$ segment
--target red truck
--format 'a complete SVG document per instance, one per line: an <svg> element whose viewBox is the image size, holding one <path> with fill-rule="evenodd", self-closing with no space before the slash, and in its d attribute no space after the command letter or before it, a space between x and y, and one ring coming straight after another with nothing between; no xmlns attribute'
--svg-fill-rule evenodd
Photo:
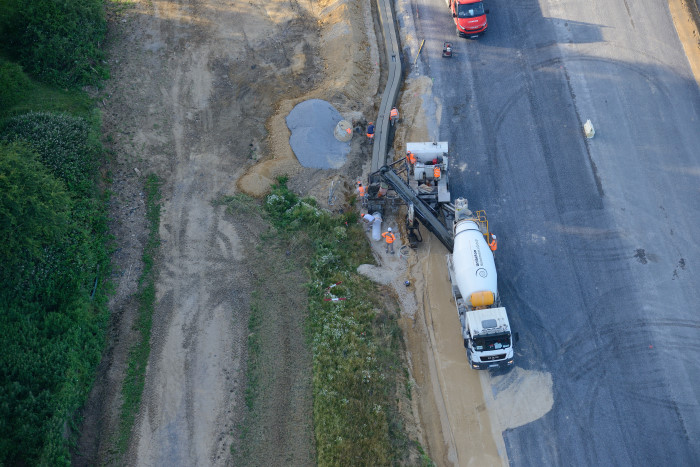
<svg viewBox="0 0 700 467"><path fill-rule="evenodd" d="M484 8L482 0L447 0L449 4L456 26L459 37L475 38L482 34L486 31L488 25L486 16L490 11Z"/></svg>

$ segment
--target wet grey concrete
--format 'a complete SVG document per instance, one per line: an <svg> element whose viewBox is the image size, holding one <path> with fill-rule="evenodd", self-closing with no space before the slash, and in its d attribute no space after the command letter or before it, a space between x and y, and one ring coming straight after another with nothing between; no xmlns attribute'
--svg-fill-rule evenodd
<svg viewBox="0 0 700 467"><path fill-rule="evenodd" d="M340 168L345 162L350 149L350 142L342 142L335 138L334 131L337 124L343 119L340 113L328 102L318 99L312 99L300 103L295 106L286 118L287 125L291 132L290 145L297 158L302 166L311 168L328 169Z"/></svg>

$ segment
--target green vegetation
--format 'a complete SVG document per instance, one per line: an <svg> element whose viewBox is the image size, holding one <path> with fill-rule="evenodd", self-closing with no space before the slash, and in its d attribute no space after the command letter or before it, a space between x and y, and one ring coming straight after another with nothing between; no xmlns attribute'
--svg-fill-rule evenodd
<svg viewBox="0 0 700 467"><path fill-rule="evenodd" d="M104 345L104 334L108 317L104 279L110 274L105 193L101 192L98 168L102 158L99 115L85 93L75 90L75 86L96 82L104 73L97 44L104 33L104 18L99 1L0 0L0 179L0 316L0 456L0 465L69 465L69 448L74 440L76 413L87 397Z"/></svg>
<svg viewBox="0 0 700 467"><path fill-rule="evenodd" d="M155 283L157 276L154 266L154 261L160 245L160 240L158 232L160 220L160 182L157 176L151 175L147 177L145 186L147 218L149 226L149 234L142 258L145 265L139 281L138 301L139 305L136 327L139 332L139 340L130 350L127 365L127 369L122 388L123 403L121 409L117 445L118 452L122 454L126 451L132 428L140 405L145 379L145 372L150 352L150 339L153 311L155 303Z"/></svg>
<svg viewBox="0 0 700 467"><path fill-rule="evenodd" d="M100 45L106 33L106 23L103 2L99 0L74 0L62 2L29 0L2 0L0 7L4 14L0 18L0 44L4 44L2 52L21 65L28 73L45 83L67 88L90 84L97 84L108 75Z"/></svg>
<svg viewBox="0 0 700 467"><path fill-rule="evenodd" d="M106 317L105 297L101 287L93 297L93 290L109 268L106 244L106 217L104 201L89 183L95 183L94 149L89 143L89 126L67 128L63 134L51 133L53 127L66 121L66 115L53 115L35 128L38 135L28 136L34 120L6 122L0 133L0 225L4 241L0 249L0 301L2 308L0 315L0 349L0 449L0 463L38 462L52 464L65 464L69 462L67 442L64 438L65 424L82 404L92 382L93 373L101 355ZM92 150L76 153L71 160L58 160L49 168L42 162L51 158L51 150L40 137L51 134L59 146L66 141L79 142ZM76 166L87 167L79 184L64 178Z"/></svg>
<svg viewBox="0 0 700 467"><path fill-rule="evenodd" d="M401 332L396 321L398 317L394 310L387 310L376 285L355 272L360 264L374 261L354 211L337 217L319 209L312 198L300 199L286 188L285 179L280 179L266 199L264 207L282 239L308 243L312 252L308 261L308 335L313 361L313 414L318 465L387 465L405 462L412 444L404 432L396 402L401 392L402 365L399 357L401 349ZM329 285L339 283L332 291L334 296L348 299L343 301L329 301Z"/></svg>

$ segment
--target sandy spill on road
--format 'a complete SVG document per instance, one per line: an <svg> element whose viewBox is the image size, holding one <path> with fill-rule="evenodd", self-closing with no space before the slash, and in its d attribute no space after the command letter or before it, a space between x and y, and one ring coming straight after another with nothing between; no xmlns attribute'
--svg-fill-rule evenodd
<svg viewBox="0 0 700 467"><path fill-rule="evenodd" d="M437 465L509 465L502 432L538 419L551 409L553 401L551 376L547 373L525 370L517 367L504 375L493 376L488 372L472 371L466 357L446 267L446 248L423 228L424 240L416 252L407 258L406 271L398 270L414 285L415 301L403 300L401 323L407 343L410 364L418 395L414 400L414 410L421 422L421 440ZM393 151L400 157L407 141L428 141L437 139L436 130L439 126L436 115L440 115L441 103L432 94L432 82L428 76L417 76L408 80L401 101L404 116L411 124L398 128ZM395 288L401 288L402 281L394 281ZM417 303L417 308L411 308L410 303Z"/></svg>

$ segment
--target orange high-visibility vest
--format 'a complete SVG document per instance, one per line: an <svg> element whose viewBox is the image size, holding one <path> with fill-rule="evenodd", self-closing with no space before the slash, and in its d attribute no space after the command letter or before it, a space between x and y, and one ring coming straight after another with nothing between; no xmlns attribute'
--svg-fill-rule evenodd
<svg viewBox="0 0 700 467"><path fill-rule="evenodd" d="M489 246L492 251L496 251L497 249L497 241L495 235L491 234L491 241L489 242Z"/></svg>
<svg viewBox="0 0 700 467"><path fill-rule="evenodd" d="M360 197L364 197L365 195L365 188L361 185L359 185L357 189Z"/></svg>
<svg viewBox="0 0 700 467"><path fill-rule="evenodd" d="M439 167L437 166L435 166L433 171L434 179L439 179L441 175L441 171Z"/></svg>
<svg viewBox="0 0 700 467"><path fill-rule="evenodd" d="M390 112L390 118L397 117L398 115L398 110L396 108L392 108Z"/></svg>
<svg viewBox="0 0 700 467"><path fill-rule="evenodd" d="M415 155L411 152L408 152L407 155L408 162L412 165L413 165L416 163L416 159Z"/></svg>
<svg viewBox="0 0 700 467"><path fill-rule="evenodd" d="M394 242L395 238L393 232L387 232L389 231L382 233L382 237L384 237L386 241L387 244L390 244Z"/></svg>

